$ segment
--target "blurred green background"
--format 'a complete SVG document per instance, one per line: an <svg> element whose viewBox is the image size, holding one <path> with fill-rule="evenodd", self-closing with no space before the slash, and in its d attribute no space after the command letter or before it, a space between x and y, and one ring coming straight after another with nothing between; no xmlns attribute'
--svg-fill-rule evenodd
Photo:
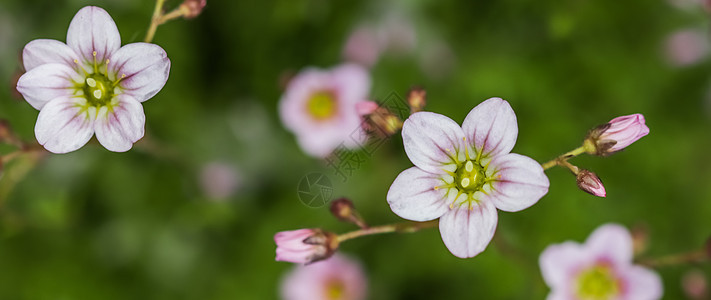
<svg viewBox="0 0 711 300"><path fill-rule="evenodd" d="M144 104L147 137L127 153L111 153L94 142L73 153L46 157L9 191L26 161L20 158L5 166L0 185L0 299L277 299L280 280L293 264L274 261L274 232L315 226L341 233L355 228L331 218L327 207L311 208L301 204L296 195L298 181L308 172L328 173L334 183L334 196L349 196L369 223L378 224L401 221L390 211L384 196L397 174L411 165L396 134L343 183L323 161L307 157L280 123L277 107L285 78L306 66L331 67L342 62L341 50L350 33L360 25L383 27L392 19L408 24L415 39L406 49L386 54L372 67L372 99L383 100L393 92L403 96L412 85L422 85L428 92L427 110L442 113L460 123L472 107L492 96L508 99L517 114L520 131L515 151L543 162L579 145L587 130L620 115L644 113L652 133L622 152L608 158L580 157L571 162L596 172L606 184L608 198L596 198L578 190L568 170L550 169L551 190L537 205L518 213L500 212L495 240L482 255L462 261L449 253L435 228L412 234L366 237L345 243L340 250L361 261L369 277L370 299L543 299L548 292L538 269L538 256L547 245L568 240L583 241L597 226L608 222L647 227L650 238L647 258L697 249L711 233L711 80L711 60L703 57L679 67L669 55L667 41L673 32L690 28L702 33L699 45L709 47L709 14L694 0L669 2L658 0L600 1L338 1L312 0L209 1L203 14L194 20L175 20L159 27L154 42L164 48L172 62L170 78L160 94ZM20 52L26 43L39 37L65 41L67 27L74 14L86 4L106 8L116 22L124 44L143 40L155 2L144 0L1 0L0 11L0 118L7 119L22 138L31 142L38 112L13 93L14 80L21 74ZM206 165L220 164L236 183L233 194L223 199L207 194L199 179ZM709 264L661 267L666 299L682 299L681 278L686 271L698 268L711 277ZM177 7L179 1L167 1L167 9ZM14 148L3 145L0 153L7 154ZM682 52L695 43L681 43Z"/></svg>

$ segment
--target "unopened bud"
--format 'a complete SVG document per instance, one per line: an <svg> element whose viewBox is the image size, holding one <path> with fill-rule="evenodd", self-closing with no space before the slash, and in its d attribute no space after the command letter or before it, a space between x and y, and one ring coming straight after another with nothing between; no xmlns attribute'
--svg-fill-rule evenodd
<svg viewBox="0 0 711 300"><path fill-rule="evenodd" d="M592 195L600 197L606 197L606 192L601 180L596 174L590 171L582 169L577 175L577 184L580 189Z"/></svg>
<svg viewBox="0 0 711 300"><path fill-rule="evenodd" d="M379 106L376 102L372 101L361 101L356 104L356 110L358 114L362 116L366 116L371 114L375 112L379 107Z"/></svg>
<svg viewBox="0 0 711 300"><path fill-rule="evenodd" d="M635 256L639 255L645 252L647 248L649 236L648 227L644 224L636 224L631 230L632 242L633 248L633 252Z"/></svg>
<svg viewBox="0 0 711 300"><path fill-rule="evenodd" d="M371 132L382 137L388 137L398 132L402 127L403 123L401 119L386 108L382 107L378 107L374 112L369 115L364 116L365 122L368 128L365 128Z"/></svg>
<svg viewBox="0 0 711 300"><path fill-rule="evenodd" d="M352 223L357 225L362 228L366 228L367 225L357 212L353 204L349 199L345 198L340 198L335 200L331 203L330 210L335 217L341 221Z"/></svg>
<svg viewBox="0 0 711 300"><path fill-rule="evenodd" d="M694 300L698 300L707 299L707 282L706 277L702 271L695 269L687 272L682 278L682 287L684 292L688 298Z"/></svg>
<svg viewBox="0 0 711 300"><path fill-rule="evenodd" d="M410 90L408 94L407 101L410 107L412 113L418 112L423 110L426 104L426 91L419 87L415 87Z"/></svg>
<svg viewBox="0 0 711 300"><path fill-rule="evenodd" d="M184 18L189 19L197 17L202 11L206 5L206 0L186 0L180 5L180 9L182 13Z"/></svg>
<svg viewBox="0 0 711 300"><path fill-rule="evenodd" d="M601 125L591 130L586 138L584 145L587 153L602 156L606 156L622 150L636 141L649 133L649 129L646 125L644 116L640 114L634 114L615 118L606 124Z"/></svg>
<svg viewBox="0 0 711 300"><path fill-rule="evenodd" d="M309 264L318 261L326 259L333 255L338 248L339 242L336 234L318 229L301 229L292 231L285 231L275 234L274 239L277 246L276 253L276 260L297 263Z"/></svg>

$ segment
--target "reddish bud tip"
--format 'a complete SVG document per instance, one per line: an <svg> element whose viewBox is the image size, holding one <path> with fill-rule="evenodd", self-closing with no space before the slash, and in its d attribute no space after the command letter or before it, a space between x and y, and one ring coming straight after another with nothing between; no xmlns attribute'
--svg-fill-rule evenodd
<svg viewBox="0 0 711 300"><path fill-rule="evenodd" d="M412 113L418 112L423 110L426 104L426 91L420 87L413 87L409 92L407 97L407 101L411 109Z"/></svg>
<svg viewBox="0 0 711 300"><path fill-rule="evenodd" d="M606 192L604 187L599 177L594 173L590 171L586 170L581 170L577 175L577 184L580 189L592 195L600 197L606 197Z"/></svg>
<svg viewBox="0 0 711 300"><path fill-rule="evenodd" d="M189 19L197 17L202 11L206 5L206 0L186 0L180 5L180 9L183 13L184 18Z"/></svg>

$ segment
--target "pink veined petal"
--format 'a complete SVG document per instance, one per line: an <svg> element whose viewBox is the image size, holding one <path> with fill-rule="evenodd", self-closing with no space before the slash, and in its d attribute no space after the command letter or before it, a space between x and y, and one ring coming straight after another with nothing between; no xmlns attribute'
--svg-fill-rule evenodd
<svg viewBox="0 0 711 300"><path fill-rule="evenodd" d="M462 127L464 134L477 152L483 151L483 156L494 156L509 153L514 147L517 137L518 131L516 115L508 102L500 98L491 98L474 107L464 120Z"/></svg>
<svg viewBox="0 0 711 300"><path fill-rule="evenodd" d="M77 150L87 143L94 133L93 127L96 111L94 107L86 107L86 100L79 97L61 97L48 102L42 109L39 114L35 128L35 134L38 141L43 146L49 151L55 153L66 153Z"/></svg>
<svg viewBox="0 0 711 300"><path fill-rule="evenodd" d="M482 252L487 246L493 237L496 227L498 218L496 208L490 203L486 201L481 201L470 210L466 206L449 210L440 219L439 228L444 243L453 255L462 258L468 258L473 257Z"/></svg>
<svg viewBox="0 0 711 300"><path fill-rule="evenodd" d="M96 61L100 63L105 62L114 52L120 48L121 40L116 24L108 13L104 9L93 6L87 6L78 11L70 23L67 35L67 43L75 52L83 57L84 62L93 63L94 59L93 52L96 51Z"/></svg>
<svg viewBox="0 0 711 300"><path fill-rule="evenodd" d="M633 257L632 238L628 230L623 226L616 224L606 224L597 228L587 239L585 243L586 247L593 256L605 258L610 260L616 264L626 265L631 263Z"/></svg>
<svg viewBox="0 0 711 300"><path fill-rule="evenodd" d="M38 66L27 72L20 77L17 84L17 89L24 97L30 105L39 110L49 101L59 97L70 97L73 93L76 82L82 82L82 77L74 70L68 66L62 64L50 63Z"/></svg>
<svg viewBox="0 0 711 300"><path fill-rule="evenodd" d="M368 71L364 68L356 64L345 64L331 70L332 78L334 84L343 100L344 105L353 105L359 102L367 99L371 84L371 80ZM349 109L354 109L354 107Z"/></svg>
<svg viewBox="0 0 711 300"><path fill-rule="evenodd" d="M98 112L94 130L95 130L98 141L108 150L116 152L124 152L130 150L135 142L142 138L144 134L145 115L141 104L132 97L125 94L115 96L114 102L116 102L110 111L107 107L102 107Z"/></svg>
<svg viewBox="0 0 711 300"><path fill-rule="evenodd" d="M80 59L77 53L64 43L56 40L46 39L38 39L30 42L24 47L22 57L24 66L26 71L29 71L41 65L49 63L56 63L65 65L70 67L76 69L78 65L73 61Z"/></svg>
<svg viewBox="0 0 711 300"><path fill-rule="evenodd" d="M143 102L153 97L161 90L168 80L170 67L171 63L167 56L166 52L158 45L146 43L133 43L124 46L119 49L110 57L110 61L108 65L110 77L115 76L119 78L125 75L119 84L126 94L133 96L138 102ZM110 78L112 81L116 78Z"/></svg>
<svg viewBox="0 0 711 300"><path fill-rule="evenodd" d="M528 157L518 154L511 153L494 157L490 163L489 168L487 173L491 172L497 179L492 184L494 191L485 196L493 202L496 207L500 210L512 212L519 211L529 207L534 204L547 193L549 186L549 181L540 164L534 160Z"/></svg>
<svg viewBox="0 0 711 300"><path fill-rule="evenodd" d="M571 241L558 244L550 245L542 252L539 258L539 263L542 275L545 281L552 291L561 294L566 294L569 287L573 286L575 272L582 266L587 265L588 256L585 250L580 244Z"/></svg>
<svg viewBox="0 0 711 300"><path fill-rule="evenodd" d="M464 135L460 126L455 122L446 116L430 112L418 112L413 114L404 122L402 130L403 144L407 155L414 165L427 172L438 174L444 174L443 169L443 165L454 163L453 157L457 157L460 161L464 160L465 143L464 142Z"/></svg>
<svg viewBox="0 0 711 300"><path fill-rule="evenodd" d="M652 300L661 299L663 294L663 285L660 276L655 272L646 268L638 266L630 266L623 276L626 285L625 294L623 297L624 300Z"/></svg>
<svg viewBox="0 0 711 300"><path fill-rule="evenodd" d="M391 186L386 197L392 211L399 216L405 219L416 221L427 221L435 219L441 216L449 210L448 204L445 200L446 189L434 189L435 186L444 184L436 175L429 173L423 171L417 167L412 167L400 173Z"/></svg>

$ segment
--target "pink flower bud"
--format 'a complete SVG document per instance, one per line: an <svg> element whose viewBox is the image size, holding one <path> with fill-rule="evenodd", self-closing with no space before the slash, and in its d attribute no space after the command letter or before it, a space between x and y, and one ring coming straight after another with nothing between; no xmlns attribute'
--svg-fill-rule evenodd
<svg viewBox="0 0 711 300"><path fill-rule="evenodd" d="M376 102L372 101L363 101L356 103L356 110L358 114L362 116L367 115L369 115L373 113L377 110L379 106Z"/></svg>
<svg viewBox="0 0 711 300"><path fill-rule="evenodd" d="M335 234L318 229L301 229L292 231L285 231L275 234L274 239L277 245L276 254L276 260L297 263L302 263L307 264L328 258L332 255L338 247L338 242Z"/></svg>
<svg viewBox="0 0 711 300"><path fill-rule="evenodd" d="M645 117L639 113L615 118L606 124L597 127L588 134L587 140L593 144L595 149L591 149L588 153L604 156L609 155L615 152L620 151L639 139L645 136L649 133L649 129L645 124Z"/></svg>
<svg viewBox="0 0 711 300"><path fill-rule="evenodd" d="M604 187L599 177L594 173L590 171L586 170L581 170L577 175L577 184L580 189L592 195L600 197L606 197L606 192Z"/></svg>
<svg viewBox="0 0 711 300"><path fill-rule="evenodd" d="M189 19L197 17L202 11L206 5L206 0L185 0L180 6L180 8L183 12L183 16L187 19Z"/></svg>

